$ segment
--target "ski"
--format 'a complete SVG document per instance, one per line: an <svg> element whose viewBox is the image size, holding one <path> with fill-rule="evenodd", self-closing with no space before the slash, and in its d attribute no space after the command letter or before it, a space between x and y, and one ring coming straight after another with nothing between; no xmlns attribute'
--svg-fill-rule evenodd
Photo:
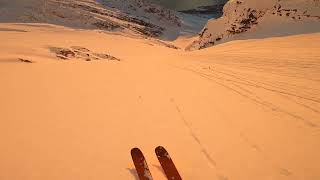
<svg viewBox="0 0 320 180"><path fill-rule="evenodd" d="M155 152L160 163L166 175L168 180L182 180L182 179L172 160L169 154L165 148L161 146L158 146L155 150Z"/></svg>
<svg viewBox="0 0 320 180"><path fill-rule="evenodd" d="M134 148L131 150L131 154L133 162L140 180L151 180L153 179L151 175L151 173L149 169L145 158L143 154L139 148Z"/></svg>

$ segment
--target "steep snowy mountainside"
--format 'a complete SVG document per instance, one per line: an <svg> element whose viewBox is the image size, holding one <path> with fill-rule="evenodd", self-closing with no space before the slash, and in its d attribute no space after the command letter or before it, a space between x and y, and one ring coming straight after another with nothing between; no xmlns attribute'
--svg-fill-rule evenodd
<svg viewBox="0 0 320 180"><path fill-rule="evenodd" d="M178 31L177 29L182 28L181 21L174 11L155 5L154 5L142 0L110 0L106 1L86 0L1 0L0 5L0 22L17 22L48 23L87 29L100 29L110 31L123 31L128 33L150 37L164 37L172 31Z"/></svg>
<svg viewBox="0 0 320 180"><path fill-rule="evenodd" d="M108 7L115 8L120 10L129 14L135 15L152 21L156 23L159 21L161 21L157 23L165 23L177 26L181 26L181 22L179 18L176 14L175 11L162 7L158 5L152 4L147 1L143 0L111 0L113 1L107 0L99 0L99 2L100 2Z"/></svg>
<svg viewBox="0 0 320 180"><path fill-rule="evenodd" d="M292 35L296 34L318 32L320 31L320 0L270 0L266 1L250 0L230 0L224 7L224 14L221 18L214 20L210 20L194 42L186 48L189 50L201 49L225 42L239 39L262 38L276 36Z"/></svg>
<svg viewBox="0 0 320 180"><path fill-rule="evenodd" d="M213 18L218 18L222 16L223 14L223 8L225 4L223 3L219 4L218 4L207 6L200 6L192 9L180 11L180 12L188 14L190 14L202 17L207 17L208 19Z"/></svg>
<svg viewBox="0 0 320 180"><path fill-rule="evenodd" d="M108 9L112 10L116 10L121 12L135 17L146 22L149 22L163 28L162 34L165 39L174 39L180 34L178 33L182 28L183 24L181 18L177 15L176 11L171 10L155 4L150 3L149 1L143 0L97 0L102 4Z"/></svg>

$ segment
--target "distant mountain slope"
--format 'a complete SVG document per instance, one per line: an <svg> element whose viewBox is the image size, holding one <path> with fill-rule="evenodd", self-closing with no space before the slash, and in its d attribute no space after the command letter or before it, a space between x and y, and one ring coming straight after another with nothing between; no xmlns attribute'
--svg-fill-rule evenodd
<svg viewBox="0 0 320 180"><path fill-rule="evenodd" d="M161 28L161 33L157 33L157 36L161 35L166 39L175 39L178 35L178 33L183 27L182 19L178 16L177 12L149 2L148 0L96 0L105 6L108 9L112 11L116 10L118 11L137 18L143 21L157 26Z"/></svg>
<svg viewBox="0 0 320 180"><path fill-rule="evenodd" d="M216 20L209 20L206 26L199 35L199 36L191 45L187 47L188 50L201 49L228 41L239 39L262 38L273 36L280 36L298 34L303 33L320 32L320 0L270 0L266 1L250 0L230 0L224 7L224 16Z"/></svg>
<svg viewBox="0 0 320 180"><path fill-rule="evenodd" d="M196 7L205 6L210 6L223 3L225 3L229 0L148 0L148 1L156 3L169 8L174 9L178 11L193 9Z"/></svg>
<svg viewBox="0 0 320 180"><path fill-rule="evenodd" d="M177 29L181 28L181 21L174 11L166 9L157 5L150 4L143 0L110 0L106 1L86 0L1 0L0 5L0 22L36 22L57 24L77 28L101 29L109 31L123 31L129 34L135 34L150 37L164 37Z"/></svg>
<svg viewBox="0 0 320 180"><path fill-rule="evenodd" d="M199 6L199 7L187 10L180 11L180 12L188 14L190 14L202 17L209 18L207 19L214 18L218 18L222 16L223 14L223 8L225 4L223 2L222 4L218 4L207 6Z"/></svg>

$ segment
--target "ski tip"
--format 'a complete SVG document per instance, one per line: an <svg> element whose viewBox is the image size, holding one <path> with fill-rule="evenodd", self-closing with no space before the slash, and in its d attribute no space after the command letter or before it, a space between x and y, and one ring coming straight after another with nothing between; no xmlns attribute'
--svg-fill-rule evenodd
<svg viewBox="0 0 320 180"><path fill-rule="evenodd" d="M131 155L138 154L142 154L142 152L139 148L135 147L136 148L132 148L131 151Z"/></svg>
<svg viewBox="0 0 320 180"><path fill-rule="evenodd" d="M163 152L167 150L162 146L159 146L155 148L155 152L157 153L158 152Z"/></svg>
<svg viewBox="0 0 320 180"><path fill-rule="evenodd" d="M166 149L162 146L159 146L155 148L155 152L158 158L159 157L165 157L163 156L167 157L170 157Z"/></svg>

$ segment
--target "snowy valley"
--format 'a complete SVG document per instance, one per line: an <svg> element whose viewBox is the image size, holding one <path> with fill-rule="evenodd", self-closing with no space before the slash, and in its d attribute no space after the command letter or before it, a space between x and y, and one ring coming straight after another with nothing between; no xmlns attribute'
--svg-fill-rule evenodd
<svg viewBox="0 0 320 180"><path fill-rule="evenodd" d="M93 179L138 180L138 176L130 155L130 150L135 147L140 148L146 157L152 176L156 180L167 179L154 153L154 148L160 145L167 148L183 180L271 180L320 180L319 164L320 134L320 4L319 0L229 0L226 4L208 5L177 11L154 4L146 0L0 0L0 179L46 180Z"/></svg>

